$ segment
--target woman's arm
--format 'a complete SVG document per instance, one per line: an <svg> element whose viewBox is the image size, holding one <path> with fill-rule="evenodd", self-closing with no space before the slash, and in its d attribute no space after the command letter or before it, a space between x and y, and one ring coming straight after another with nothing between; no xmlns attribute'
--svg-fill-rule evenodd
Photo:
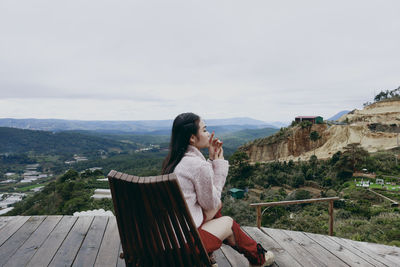
<svg viewBox="0 0 400 267"><path fill-rule="evenodd" d="M221 208L222 207L222 203L220 203L217 208L210 210L203 210L203 212L205 215L205 222L210 220L214 218L217 213Z"/></svg>
<svg viewBox="0 0 400 267"><path fill-rule="evenodd" d="M214 179L213 181L216 188L221 192L222 192L226 179L226 178L228 174L229 164L227 160L224 160L223 153L222 142L220 147L219 145L217 152L216 150L215 159L213 160L208 160L208 162L212 164L213 169L214 173Z"/></svg>
<svg viewBox="0 0 400 267"><path fill-rule="evenodd" d="M219 206L221 202L220 197L221 199L221 193L223 185L225 182L226 176L224 177L214 173L212 165L208 162L203 162L200 167L197 173L194 177L193 182L195 188L197 199L199 203L203 210L211 210L215 209Z"/></svg>
<svg viewBox="0 0 400 267"><path fill-rule="evenodd" d="M214 173L214 177L213 182L215 187L221 192L222 192L228 173L229 165L228 161L223 159L217 159L211 162Z"/></svg>

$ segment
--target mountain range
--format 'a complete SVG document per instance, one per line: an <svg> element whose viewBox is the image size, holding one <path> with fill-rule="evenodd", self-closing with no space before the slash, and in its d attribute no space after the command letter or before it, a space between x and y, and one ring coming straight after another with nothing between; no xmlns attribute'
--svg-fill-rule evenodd
<svg viewBox="0 0 400 267"><path fill-rule="evenodd" d="M71 120L49 119L22 119L4 118L0 120L0 127L7 127L25 129L51 131L55 132L62 131L80 130L87 131L97 131L105 133L122 133L145 134L161 135L170 134L173 120L154 120L132 121L91 121ZM245 129L278 128L286 124L282 122L277 122L269 123L249 118L244 117L242 118L215 119L205 120L208 127L213 129L213 130L225 133L227 132L238 131Z"/></svg>

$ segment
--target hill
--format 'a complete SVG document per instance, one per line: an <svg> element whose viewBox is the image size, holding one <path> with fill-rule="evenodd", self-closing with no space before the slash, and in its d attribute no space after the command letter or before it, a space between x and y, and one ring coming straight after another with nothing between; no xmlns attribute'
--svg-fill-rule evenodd
<svg viewBox="0 0 400 267"><path fill-rule="evenodd" d="M81 133L59 132L52 132L11 128L4 127L0 127L0 153L16 153L33 152L39 154L74 154L97 151L100 150L110 151L114 150L119 151L123 150L136 149L136 145L112 140L96 136L86 135Z"/></svg>
<svg viewBox="0 0 400 267"><path fill-rule="evenodd" d="M9 154L18 155L23 158L30 159L35 155L69 155L65 160L69 158L74 154L82 154L86 156L95 156L93 159L100 157L100 153L109 152L124 153L141 150L161 151L167 149L169 144L170 138L169 133L165 135L161 135L122 133L104 133L97 131L76 131L54 132L31 130L18 129L14 128L0 127L0 138L2 141L0 144L0 154ZM210 128L211 131L215 129L217 135L224 143L225 152L226 156L231 155L238 147L255 138L265 137L274 133L278 130L272 128L254 129L247 129L234 132L222 132L221 127ZM26 163L25 160L19 164ZM31 153L29 157L27 153Z"/></svg>
<svg viewBox="0 0 400 267"><path fill-rule="evenodd" d="M71 215L76 211L95 209L100 207L108 210L112 210L112 205L111 200L107 199L99 200L95 200L91 198L96 188L108 188L108 182L100 182L96 179L104 176L99 172L92 172L88 171L81 174L73 170L70 170L55 180L50 182L39 192L26 198L22 201L17 203L14 209L10 211L7 215L13 216L16 215L47 215L54 214Z"/></svg>
<svg viewBox="0 0 400 267"><path fill-rule="evenodd" d="M242 127L238 127L239 131L232 131L237 128L228 125L228 128L223 128L226 126L211 126L207 128L210 132L214 131L217 135L224 143L224 152L226 156L230 156L232 154L242 145L257 138L268 137L279 130L275 128L247 129L239 129ZM125 143L131 143L141 147L145 147L151 145L159 145L161 149L167 149L170 141L170 131L165 131L165 133L161 135L150 133L145 134L125 133L107 133L107 134L96 131L76 131L79 133L95 136Z"/></svg>
<svg viewBox="0 0 400 267"><path fill-rule="evenodd" d="M281 128L279 132L269 137L256 140L240 148L241 151L245 151L249 156L252 162L265 162L275 160L286 160L309 159L311 155L315 154L318 158L324 159L329 158L338 151L342 151L348 145L354 143L359 143L361 147L370 152L393 149L397 147L397 137L400 130L400 100L394 100L390 101L381 101L367 106L362 110L355 110L339 118L340 124L294 124L290 127L286 128ZM320 137L315 143L310 140L310 133L317 132Z"/></svg>
<svg viewBox="0 0 400 267"><path fill-rule="evenodd" d="M108 188L108 183L97 181L96 178L102 178L101 173L107 173L112 169L116 169L123 172L144 176L155 175L159 175L161 170L161 164L167 152L163 151L155 151L132 153L126 153L123 151L119 154L111 154L106 157L94 157L86 161L75 163L73 166L76 171L71 170L61 175L56 179L50 179L44 182L39 180L33 183L32 187L43 183L44 187L41 192L34 194L30 192L29 197L15 205L15 209L10 213L11 215L22 214L26 215L31 214L71 214L76 211L81 211L87 209L101 208L112 209L111 200L94 201L90 197L96 188ZM84 132L86 133L68 132L53 133L38 131L24 130L8 128L12 134L16 132L24 137L13 140L38 139L37 145L40 146L44 145L44 139L51 143L48 139L48 135L56 141L62 143L54 148L59 149L58 153L64 153L67 143L63 140L64 134L77 138L83 137L95 140L101 140L102 144L106 145L110 142L117 144L133 143L140 142L140 145L169 141L169 136L140 136L129 134L114 134L102 135L97 132ZM276 129L267 128L261 129L244 130L219 136L224 140L225 156L227 158L236 150L238 146L256 137L269 135L276 131ZM88 170L94 166L100 167L103 169L92 172ZM16 184L11 184L7 186L19 192ZM168 146L168 142L163 144ZM81 145L81 149L86 148Z"/></svg>

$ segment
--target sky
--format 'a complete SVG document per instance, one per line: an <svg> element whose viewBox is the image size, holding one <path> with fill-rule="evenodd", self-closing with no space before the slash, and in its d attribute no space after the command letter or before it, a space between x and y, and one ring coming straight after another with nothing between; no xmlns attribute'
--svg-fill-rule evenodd
<svg viewBox="0 0 400 267"><path fill-rule="evenodd" d="M1 0L0 8L0 118L50 118L84 120L153 120L172 119L180 113L192 111L207 119L242 117L249 117L267 122L278 121L291 121L298 115L318 115L328 118L340 111L358 109L382 90L391 90L400 86L400 15L400 0L346 0L324 1L317 0L243 1L193 1L189 0L173 1L70 0L66 1L42 0Z"/></svg>

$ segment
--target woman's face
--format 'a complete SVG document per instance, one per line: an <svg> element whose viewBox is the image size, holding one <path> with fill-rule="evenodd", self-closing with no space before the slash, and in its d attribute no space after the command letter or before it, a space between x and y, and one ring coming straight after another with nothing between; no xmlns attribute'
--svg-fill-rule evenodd
<svg viewBox="0 0 400 267"><path fill-rule="evenodd" d="M199 129L197 135L192 135L190 139L190 144L198 148L198 149L207 148L209 147L209 143L210 133L207 131L206 126L203 120L200 120L199 125Z"/></svg>

